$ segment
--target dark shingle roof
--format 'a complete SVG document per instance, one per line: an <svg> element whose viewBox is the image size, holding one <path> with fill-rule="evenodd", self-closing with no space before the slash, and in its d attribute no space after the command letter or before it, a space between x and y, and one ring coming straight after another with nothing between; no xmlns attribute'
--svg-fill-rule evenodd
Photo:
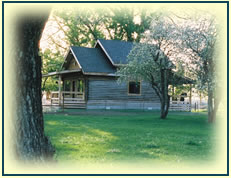
<svg viewBox="0 0 231 178"><path fill-rule="evenodd" d="M93 48L80 47L72 46L71 48L73 52L76 57L82 68L83 72L87 72L104 73L115 73L116 69L115 68L110 62L107 58L106 56L101 49Z"/></svg>
<svg viewBox="0 0 231 178"><path fill-rule="evenodd" d="M130 42L115 40L106 40L100 39L99 41L107 53L110 57L114 64L126 64L127 62L127 57L131 50L133 46L133 44L134 43Z"/></svg>

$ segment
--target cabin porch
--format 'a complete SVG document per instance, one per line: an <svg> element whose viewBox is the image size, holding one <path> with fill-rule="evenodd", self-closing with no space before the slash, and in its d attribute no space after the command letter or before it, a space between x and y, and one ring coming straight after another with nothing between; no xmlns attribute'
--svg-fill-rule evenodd
<svg viewBox="0 0 231 178"><path fill-rule="evenodd" d="M61 72L53 74L58 77L58 91L51 91L48 99L46 95L44 95L43 103L43 106L55 106L61 108L86 108L86 103L85 82L86 84L85 79L84 79L79 71L75 71L74 76L72 71L65 73ZM71 78L69 74L69 73L72 73ZM51 75L52 74L48 75L51 76Z"/></svg>
<svg viewBox="0 0 231 178"><path fill-rule="evenodd" d="M144 100L142 97L147 95L147 87L145 90L142 85L142 87L146 93L139 96L132 96L128 95L127 90L128 85L117 86L116 80L99 80L93 77L94 78L89 79L89 75L88 77L82 74L81 70L71 70L67 71L64 71L52 73L48 75L43 75L44 77L53 75L57 76L58 91L51 91L48 102L43 102L43 105L48 107L71 108L87 108L91 109L94 104L95 109L96 108L106 109L109 108L111 109L116 108L124 109L131 108L126 106L134 106L133 110L134 109L144 109L151 110L159 107L159 103L155 101L150 101L149 97ZM192 101L192 89L191 84L185 84L190 86L190 91L186 92L183 96L178 96L174 90L175 87L173 85L172 93L168 93L171 97L169 110L178 111L191 111ZM107 94L101 95L103 91ZM117 91L120 91L119 96ZM100 97L94 97L100 95Z"/></svg>

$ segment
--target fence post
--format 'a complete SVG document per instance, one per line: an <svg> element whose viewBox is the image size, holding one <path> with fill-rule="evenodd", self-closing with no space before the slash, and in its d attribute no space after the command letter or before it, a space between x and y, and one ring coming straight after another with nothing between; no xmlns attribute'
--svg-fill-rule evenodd
<svg viewBox="0 0 231 178"><path fill-rule="evenodd" d="M50 96L51 103L51 107L52 105L52 100L53 102L52 97L52 91L51 93L51 98Z"/></svg>
<svg viewBox="0 0 231 178"><path fill-rule="evenodd" d="M190 84L190 92L189 101L190 107L190 111L191 113L192 105L192 84Z"/></svg>

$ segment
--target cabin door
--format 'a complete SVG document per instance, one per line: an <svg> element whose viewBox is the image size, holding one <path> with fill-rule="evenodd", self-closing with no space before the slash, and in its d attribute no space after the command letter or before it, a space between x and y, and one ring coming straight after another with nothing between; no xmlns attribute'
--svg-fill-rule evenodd
<svg viewBox="0 0 231 178"><path fill-rule="evenodd" d="M76 93L72 94L72 98L80 98L84 99L84 79L78 79L76 80L72 80L72 85L71 89L72 87L72 92L74 92Z"/></svg>
<svg viewBox="0 0 231 178"><path fill-rule="evenodd" d="M77 79L73 80L66 80L64 81L64 85L65 97L72 98L79 98L80 100L84 99L85 89L85 84L84 79Z"/></svg>

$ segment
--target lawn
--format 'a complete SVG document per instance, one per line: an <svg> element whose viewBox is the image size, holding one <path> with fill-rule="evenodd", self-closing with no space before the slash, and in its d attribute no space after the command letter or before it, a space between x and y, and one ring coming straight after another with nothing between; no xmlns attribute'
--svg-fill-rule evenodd
<svg viewBox="0 0 231 178"><path fill-rule="evenodd" d="M45 131L51 140L56 149L55 159L60 162L67 161L77 161L87 163L132 162L137 161L160 162L206 161L205 162L213 160L214 134L214 126L207 123L207 118L205 113L170 112L166 120L159 119L159 112L149 111L93 111L75 110L64 113L50 114L44 114L45 122Z"/></svg>

